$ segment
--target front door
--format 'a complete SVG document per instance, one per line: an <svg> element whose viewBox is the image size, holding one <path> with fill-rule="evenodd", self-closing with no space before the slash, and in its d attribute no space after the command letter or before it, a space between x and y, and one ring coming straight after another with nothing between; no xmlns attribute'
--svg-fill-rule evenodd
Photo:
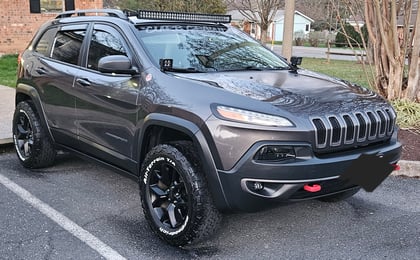
<svg viewBox="0 0 420 260"><path fill-rule="evenodd" d="M111 164L128 169L133 167L134 161L132 159L137 120L138 109L137 100L139 85L139 77L126 74L102 73L98 71L98 62L100 58L111 55L124 55L132 59L132 57L128 51L127 44L121 34L114 28L110 26L102 24L95 24L92 32L91 39L86 62L86 69L76 77L74 86L78 93L76 99L76 119L78 130L78 134L80 141L80 147L84 152L92 154Z"/></svg>

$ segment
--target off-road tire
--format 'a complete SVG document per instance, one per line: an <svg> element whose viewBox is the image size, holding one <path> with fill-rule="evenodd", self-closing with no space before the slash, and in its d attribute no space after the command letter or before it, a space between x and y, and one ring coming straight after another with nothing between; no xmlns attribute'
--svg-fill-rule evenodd
<svg viewBox="0 0 420 260"><path fill-rule="evenodd" d="M13 138L15 149L21 164L27 168L41 168L49 166L53 164L55 159L56 153L52 142L46 130L41 123L39 116L34 108L32 101L22 101L16 106L13 118Z"/></svg>
<svg viewBox="0 0 420 260"><path fill-rule="evenodd" d="M178 143L158 145L150 150L145 159L142 165L141 174L139 181L141 200L144 214L153 232L157 234L159 238L174 246L182 246L200 241L208 237L214 233L218 227L221 220L221 215L215 207L209 192L206 180L201 168L199 161L196 156L196 152L193 146L190 142L178 142Z"/></svg>
<svg viewBox="0 0 420 260"><path fill-rule="evenodd" d="M359 191L360 191L360 188L357 188L349 190L343 192L323 197L317 199L324 202L329 202L333 203L334 202L338 202L344 200L353 196Z"/></svg>

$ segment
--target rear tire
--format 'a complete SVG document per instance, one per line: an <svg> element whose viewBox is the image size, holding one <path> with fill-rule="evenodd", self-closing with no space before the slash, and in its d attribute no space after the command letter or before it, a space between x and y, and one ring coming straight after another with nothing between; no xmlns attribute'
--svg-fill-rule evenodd
<svg viewBox="0 0 420 260"><path fill-rule="evenodd" d="M344 200L353 196L359 191L360 191L360 188L357 188L349 190L343 192L332 195L319 198L317 199L324 202L338 202Z"/></svg>
<svg viewBox="0 0 420 260"><path fill-rule="evenodd" d="M13 120L13 138L14 144L20 163L27 168L40 168L52 165L55 159L56 153L52 142L45 129L40 121L39 116L33 108L32 102L28 101L23 101L18 103L15 110Z"/></svg>
<svg viewBox="0 0 420 260"><path fill-rule="evenodd" d="M180 142L175 144L169 145L165 144L156 146L148 153L143 163L139 182L142 205L145 216L152 230L157 234L159 238L174 246L181 246L202 240L213 234L219 225L221 219L221 215L215 207L209 193L206 181L200 165L195 155L195 151L193 145L189 142Z"/></svg>

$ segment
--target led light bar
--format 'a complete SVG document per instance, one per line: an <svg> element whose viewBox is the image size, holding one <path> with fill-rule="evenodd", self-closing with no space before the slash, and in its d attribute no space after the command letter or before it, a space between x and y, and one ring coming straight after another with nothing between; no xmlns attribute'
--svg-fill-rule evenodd
<svg viewBox="0 0 420 260"><path fill-rule="evenodd" d="M137 18L141 19L156 20L184 21L197 22L201 22L224 23L231 23L231 16L229 15L210 14L196 13L174 12L155 11L147 10L137 10Z"/></svg>

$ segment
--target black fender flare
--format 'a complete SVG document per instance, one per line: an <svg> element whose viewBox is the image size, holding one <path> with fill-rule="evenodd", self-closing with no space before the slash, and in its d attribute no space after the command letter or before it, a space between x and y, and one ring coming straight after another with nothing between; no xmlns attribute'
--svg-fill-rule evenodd
<svg viewBox="0 0 420 260"><path fill-rule="evenodd" d="M216 208L222 211L226 210L230 208L221 184L216 165L212 155L212 153L207 140L200 127L188 120L178 117L170 115L157 113L150 113L144 120L140 128L141 130L138 134L138 141L136 154L137 158L143 158L146 152L142 150L142 142L149 127L154 126L159 126L173 129L183 133L189 136L198 150L199 157L202 163L203 170L205 174L209 186L209 190L213 198ZM138 165L138 172L139 174L142 162L140 161Z"/></svg>
<svg viewBox="0 0 420 260"><path fill-rule="evenodd" d="M47 128L47 132L52 141L54 142L54 139L49 126L48 127L47 119L38 91L32 86L22 83L18 83L16 87L15 102L15 106L16 106L18 102L22 101L22 99L19 99L19 94L24 94L22 95L28 96L34 105L38 115L40 117L40 121L42 125L46 130Z"/></svg>

